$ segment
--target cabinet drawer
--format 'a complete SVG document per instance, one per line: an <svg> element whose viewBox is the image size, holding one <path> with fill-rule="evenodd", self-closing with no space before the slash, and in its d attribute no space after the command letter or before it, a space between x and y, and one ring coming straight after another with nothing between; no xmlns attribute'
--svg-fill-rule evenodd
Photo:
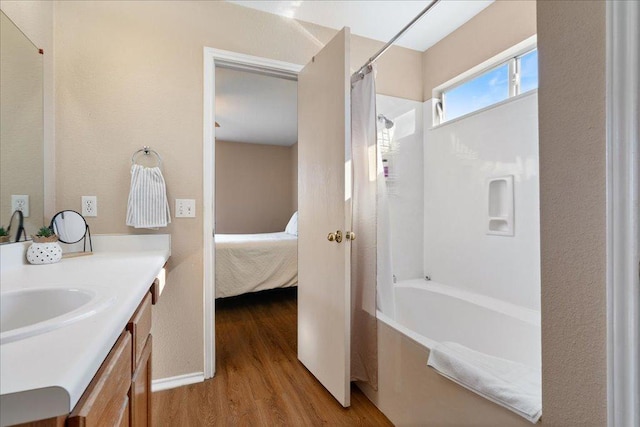
<svg viewBox="0 0 640 427"><path fill-rule="evenodd" d="M128 412L128 397L131 381L131 362L132 340L130 333L125 330L121 335L96 374L80 400L67 420L67 425L71 427L128 425L128 418L123 421L123 411Z"/></svg>
<svg viewBox="0 0 640 427"><path fill-rule="evenodd" d="M135 313L129 322L127 329L131 332L133 343L133 350L132 369L131 373L133 373L141 358L146 342L151 330L152 319L151 314L152 298L149 292L145 297Z"/></svg>

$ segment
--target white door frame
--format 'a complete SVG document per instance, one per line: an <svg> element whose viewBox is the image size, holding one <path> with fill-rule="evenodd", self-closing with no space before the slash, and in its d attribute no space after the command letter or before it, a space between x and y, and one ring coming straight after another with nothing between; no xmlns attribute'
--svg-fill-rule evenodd
<svg viewBox="0 0 640 427"><path fill-rule="evenodd" d="M640 112L640 65L640 33L637 24L640 18L640 5L636 2L606 2L607 23L607 70L606 79L607 91L607 246L607 363L608 427L640 425L640 304L639 254L640 240L639 180L640 132L638 120Z"/></svg>
<svg viewBox="0 0 640 427"><path fill-rule="evenodd" d="M214 249L215 203L215 74L216 62L223 63L228 67L236 66L240 69L251 69L277 73L282 72L297 75L304 66L296 64L207 47L204 47L203 56L204 61L203 126L203 257L204 261L203 274L204 323L203 327L204 339L204 379L210 378L215 375L215 253Z"/></svg>

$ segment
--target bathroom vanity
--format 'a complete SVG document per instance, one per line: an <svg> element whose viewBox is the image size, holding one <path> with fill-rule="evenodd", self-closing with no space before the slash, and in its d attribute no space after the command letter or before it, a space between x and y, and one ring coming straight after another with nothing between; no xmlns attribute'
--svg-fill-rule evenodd
<svg viewBox="0 0 640 427"><path fill-rule="evenodd" d="M29 243L0 246L1 274L2 332L0 336L0 422L2 426L27 424L33 426L151 426L151 410L152 307L158 300L165 284L165 265L170 255L170 235L122 236L94 236L94 254L90 256L67 258L56 264L42 265L25 265L24 252Z"/></svg>
<svg viewBox="0 0 640 427"><path fill-rule="evenodd" d="M112 349L66 422L67 426L86 426L102 424L116 426L151 426L151 354L152 350L151 333L151 307L156 279Z"/></svg>

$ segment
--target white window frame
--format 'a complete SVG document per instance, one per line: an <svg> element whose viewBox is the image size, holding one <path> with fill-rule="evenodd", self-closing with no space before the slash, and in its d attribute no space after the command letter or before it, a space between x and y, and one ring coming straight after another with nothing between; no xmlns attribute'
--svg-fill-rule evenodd
<svg viewBox="0 0 640 427"><path fill-rule="evenodd" d="M498 104L521 94L520 91L520 59L537 48L537 37L535 35L461 74L434 89L432 94L434 108L433 125L437 126L484 109ZM508 63L509 85L509 92L508 97L504 100L480 109L472 111L462 116L451 119L446 119L446 93L484 74L492 71L504 65Z"/></svg>

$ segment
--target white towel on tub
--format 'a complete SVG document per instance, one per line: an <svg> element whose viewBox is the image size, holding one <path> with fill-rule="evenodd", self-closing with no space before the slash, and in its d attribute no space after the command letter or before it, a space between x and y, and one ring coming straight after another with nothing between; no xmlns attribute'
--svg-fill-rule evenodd
<svg viewBox="0 0 640 427"><path fill-rule="evenodd" d="M137 164L133 164L131 170L131 183L128 201L126 224L136 228L145 228L156 229L160 227L166 227L171 221L168 200L166 194L166 186L163 176L159 167L145 167Z"/></svg>
<svg viewBox="0 0 640 427"><path fill-rule="evenodd" d="M542 411L541 388L541 371L519 363L478 352L453 342L442 342L431 349L427 365L436 369L438 373L468 389L520 415L533 423L537 422L541 416Z"/></svg>

